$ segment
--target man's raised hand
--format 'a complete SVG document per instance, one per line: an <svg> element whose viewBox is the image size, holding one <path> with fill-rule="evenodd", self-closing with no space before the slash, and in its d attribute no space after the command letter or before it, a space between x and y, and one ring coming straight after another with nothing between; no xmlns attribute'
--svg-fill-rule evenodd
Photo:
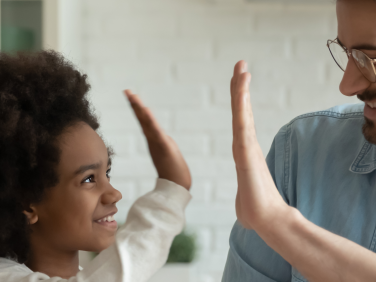
<svg viewBox="0 0 376 282"><path fill-rule="evenodd" d="M249 87L251 79L251 75L247 70L247 63L244 61L240 61L235 65L234 74L231 83L231 105L233 117L232 125L233 127L233 154L237 169L247 169L249 164L246 155L250 153L249 150L253 143L257 143L254 125L253 115L251 107Z"/></svg>
<svg viewBox="0 0 376 282"><path fill-rule="evenodd" d="M245 61L240 61L235 65L234 74L231 83L231 101L233 121L233 155L236 166L238 185L238 191L236 199L236 211L238 219L245 228L258 230L258 228L262 228L288 207L283 200L275 186L274 182L270 174L256 136L253 114L250 101L250 94L249 87L251 79L251 75L247 70L247 65Z"/></svg>

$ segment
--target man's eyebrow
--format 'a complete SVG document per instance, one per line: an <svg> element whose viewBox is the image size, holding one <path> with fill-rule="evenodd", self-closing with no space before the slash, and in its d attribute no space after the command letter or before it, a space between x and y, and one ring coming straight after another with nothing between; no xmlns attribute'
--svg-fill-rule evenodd
<svg viewBox="0 0 376 282"><path fill-rule="evenodd" d="M375 45L367 44L360 44L362 45L357 45L352 47L352 49L356 49L369 50L376 50L376 46Z"/></svg>
<svg viewBox="0 0 376 282"><path fill-rule="evenodd" d="M337 41L341 46L346 48L346 46L344 46L344 45L337 36L336 40L337 38Z"/></svg>
<svg viewBox="0 0 376 282"><path fill-rule="evenodd" d="M376 50L376 45L368 44L362 44L354 46L350 49L354 49L371 50ZM346 48L347 49L348 49L340 40L337 36L337 40L338 42L341 46Z"/></svg>

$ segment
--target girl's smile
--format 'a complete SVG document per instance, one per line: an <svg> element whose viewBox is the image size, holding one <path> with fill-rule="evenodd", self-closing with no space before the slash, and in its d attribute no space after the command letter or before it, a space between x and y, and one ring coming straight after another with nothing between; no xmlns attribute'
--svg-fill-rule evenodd
<svg viewBox="0 0 376 282"><path fill-rule="evenodd" d="M101 219L94 220L94 222L102 226L107 228L116 230L117 228L117 223L113 216L117 211L117 208L116 211L111 213L110 214L100 218Z"/></svg>

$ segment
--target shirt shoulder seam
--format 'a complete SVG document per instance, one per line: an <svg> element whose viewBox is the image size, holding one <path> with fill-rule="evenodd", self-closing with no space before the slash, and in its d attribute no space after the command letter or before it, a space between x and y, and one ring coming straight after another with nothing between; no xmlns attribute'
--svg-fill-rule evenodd
<svg viewBox="0 0 376 282"><path fill-rule="evenodd" d="M318 112L313 112L304 114L297 117L290 121L286 126L288 127L292 125L295 121L302 119L311 118L309 117L323 116L331 118L343 119L350 118L357 118L361 117L362 118L364 117L364 113L362 111L358 112L342 113L330 111L316 111Z"/></svg>

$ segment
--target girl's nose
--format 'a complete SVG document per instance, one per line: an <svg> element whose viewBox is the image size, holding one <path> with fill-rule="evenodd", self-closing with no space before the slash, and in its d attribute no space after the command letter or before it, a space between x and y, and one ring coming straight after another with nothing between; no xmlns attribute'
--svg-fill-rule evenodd
<svg viewBox="0 0 376 282"><path fill-rule="evenodd" d="M122 199L122 195L120 191L116 190L111 184L109 184L109 188L106 191L102 196L102 203L105 205L114 204L118 202L118 201Z"/></svg>

